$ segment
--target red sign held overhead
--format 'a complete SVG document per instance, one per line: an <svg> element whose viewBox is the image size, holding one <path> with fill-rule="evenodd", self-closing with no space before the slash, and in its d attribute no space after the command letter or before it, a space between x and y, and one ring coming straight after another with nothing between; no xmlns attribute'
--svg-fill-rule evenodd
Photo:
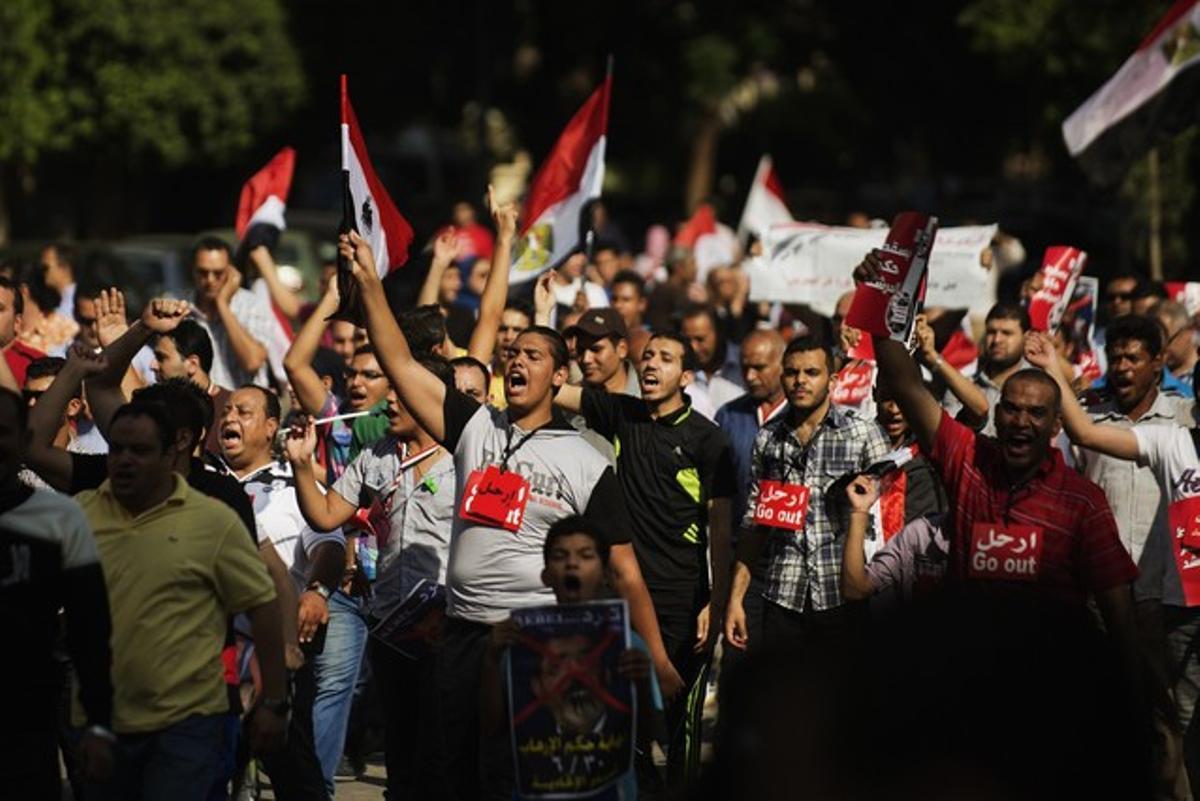
<svg viewBox="0 0 1200 801"><path fill-rule="evenodd" d="M878 337L889 337L907 344L911 334L917 310L923 299L927 266L938 228L938 218L915 212L905 212L896 216L883 247L874 251L884 265L878 282L862 284L857 288L844 324Z"/></svg>
<svg viewBox="0 0 1200 801"><path fill-rule="evenodd" d="M1087 258L1086 252L1070 246L1053 246L1046 249L1040 273L1042 287L1036 291L1029 303L1029 314L1032 329L1051 333L1057 329L1074 291L1075 285L1083 271Z"/></svg>

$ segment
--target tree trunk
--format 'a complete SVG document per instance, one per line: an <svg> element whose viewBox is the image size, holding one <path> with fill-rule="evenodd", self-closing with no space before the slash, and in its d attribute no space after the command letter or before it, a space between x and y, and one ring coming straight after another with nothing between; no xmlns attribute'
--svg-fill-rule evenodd
<svg viewBox="0 0 1200 801"><path fill-rule="evenodd" d="M1149 225L1148 246L1149 268L1151 280L1160 283L1163 279L1162 244L1162 211L1159 152L1156 147L1148 153L1148 185L1147 198L1149 209Z"/></svg>
<svg viewBox="0 0 1200 801"><path fill-rule="evenodd" d="M7 193L7 188L5 178L5 170L0 167L0 247L7 246L11 239L11 219Z"/></svg>
<svg viewBox="0 0 1200 801"><path fill-rule="evenodd" d="M685 213L690 216L712 193L715 173L717 152L722 124L715 111L706 111L693 138L684 201Z"/></svg>

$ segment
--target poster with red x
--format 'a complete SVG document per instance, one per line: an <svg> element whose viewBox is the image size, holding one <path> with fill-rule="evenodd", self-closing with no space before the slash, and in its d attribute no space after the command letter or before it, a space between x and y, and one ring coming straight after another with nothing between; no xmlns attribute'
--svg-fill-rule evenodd
<svg viewBox="0 0 1200 801"><path fill-rule="evenodd" d="M628 610L623 599L585 604L539 607L517 610L512 615L520 630L518 642L511 647L508 660L507 683L517 793L521 798L566 799L590 797L616 783L632 770L635 738L636 698L632 682L620 676L619 662L630 641Z"/></svg>

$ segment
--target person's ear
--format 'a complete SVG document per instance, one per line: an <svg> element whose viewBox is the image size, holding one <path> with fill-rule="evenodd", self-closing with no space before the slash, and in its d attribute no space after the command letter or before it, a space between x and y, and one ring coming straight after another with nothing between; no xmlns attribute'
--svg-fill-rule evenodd
<svg viewBox="0 0 1200 801"><path fill-rule="evenodd" d="M543 568L540 574L540 578L542 585L548 588L553 589L552 585L549 578L549 572L547 568Z"/></svg>
<svg viewBox="0 0 1200 801"><path fill-rule="evenodd" d="M683 370L680 379L680 386L683 390L693 383L695 376L694 370Z"/></svg>
<svg viewBox="0 0 1200 801"><path fill-rule="evenodd" d="M623 361L627 359L629 350L627 340L621 339L616 342L616 351L619 358Z"/></svg>
<svg viewBox="0 0 1200 801"><path fill-rule="evenodd" d="M569 367L565 365L555 369L552 379L552 386L557 390L567 383L570 374Z"/></svg>
<svg viewBox="0 0 1200 801"><path fill-rule="evenodd" d="M200 365L198 357L195 355L191 355L184 358L185 372L186 376L190 379L200 371Z"/></svg>
<svg viewBox="0 0 1200 801"><path fill-rule="evenodd" d="M66 409L66 415L68 419L73 419L79 415L83 410L83 402L81 398L71 398L68 403Z"/></svg>
<svg viewBox="0 0 1200 801"><path fill-rule="evenodd" d="M279 429L280 421L274 418L267 418L266 425L269 441L274 441Z"/></svg>
<svg viewBox="0 0 1200 801"><path fill-rule="evenodd" d="M332 390L333 384L333 380L331 376L326 375L321 377L322 386L328 394Z"/></svg>
<svg viewBox="0 0 1200 801"><path fill-rule="evenodd" d="M191 445L192 433L185 429L181 429L176 432L173 449L176 454L190 454L192 449Z"/></svg>

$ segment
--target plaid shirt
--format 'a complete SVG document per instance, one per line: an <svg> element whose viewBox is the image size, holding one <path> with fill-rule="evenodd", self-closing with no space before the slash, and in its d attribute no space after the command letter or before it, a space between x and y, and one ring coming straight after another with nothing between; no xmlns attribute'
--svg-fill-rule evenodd
<svg viewBox="0 0 1200 801"><path fill-rule="evenodd" d="M269 359L254 373L244 370L238 362L225 326L218 317L208 318L193 301L191 317L204 327L212 340L214 359L209 375L211 381L219 386L234 389L248 383L266 387L269 380ZM271 337L272 315L269 304L265 304L247 289L239 288L230 301L230 310L249 336L265 348Z"/></svg>
<svg viewBox="0 0 1200 801"><path fill-rule="evenodd" d="M765 425L757 436L752 455L750 483L744 527L753 526L761 479L804 485L810 489L809 507L803 531L788 531L775 528L766 528L768 569L764 598L794 611L804 611L807 600L816 612L841 606L840 577L843 550L848 521L848 506L842 498L828 504L826 495L833 483L847 474L858 472L883 458L890 451L886 438L875 421L852 417L836 407L832 406L807 446L800 443L793 431L786 412Z"/></svg>

